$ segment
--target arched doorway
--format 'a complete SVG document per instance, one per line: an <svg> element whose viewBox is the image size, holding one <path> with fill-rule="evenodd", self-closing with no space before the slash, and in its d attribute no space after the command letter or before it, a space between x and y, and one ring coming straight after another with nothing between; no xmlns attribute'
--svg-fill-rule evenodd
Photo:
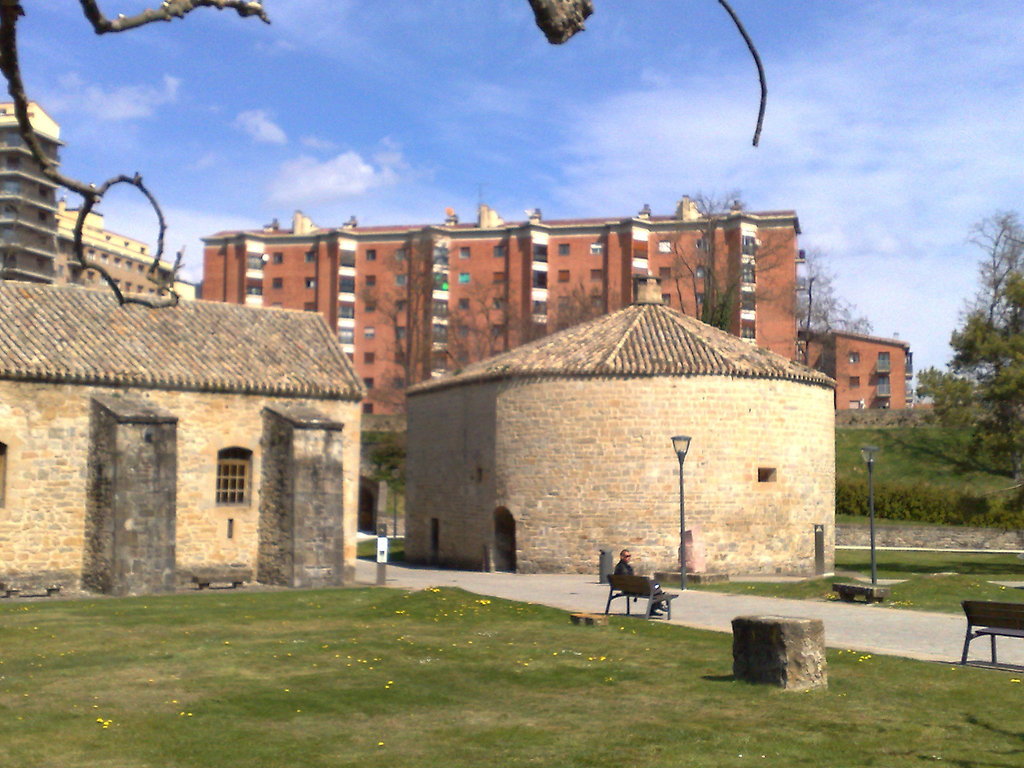
<svg viewBox="0 0 1024 768"><path fill-rule="evenodd" d="M509 510L503 507L499 507L493 513L494 537L494 567L495 571L516 572L516 525L514 517Z"/></svg>

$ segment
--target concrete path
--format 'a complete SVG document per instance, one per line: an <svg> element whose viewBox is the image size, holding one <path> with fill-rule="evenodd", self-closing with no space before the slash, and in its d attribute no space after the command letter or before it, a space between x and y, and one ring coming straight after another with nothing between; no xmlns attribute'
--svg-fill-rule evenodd
<svg viewBox="0 0 1024 768"><path fill-rule="evenodd" d="M671 624L731 633L731 620L737 616L772 615L823 619L828 647L959 664L966 626L964 616L888 608L883 605L821 601L791 600L719 593L688 589L673 601ZM434 569L390 563L387 567L387 586L415 590L436 586L458 587L476 594L547 605L575 612L603 613L608 595L608 587L599 583L596 576L574 575L488 573ZM1024 643L1015 638L998 638L999 663L1024 667ZM376 582L376 562L358 560L357 581L371 585ZM970 660L984 662L990 658L987 637L972 641ZM625 612L620 599L612 608L613 612ZM679 592L664 584L667 591Z"/></svg>

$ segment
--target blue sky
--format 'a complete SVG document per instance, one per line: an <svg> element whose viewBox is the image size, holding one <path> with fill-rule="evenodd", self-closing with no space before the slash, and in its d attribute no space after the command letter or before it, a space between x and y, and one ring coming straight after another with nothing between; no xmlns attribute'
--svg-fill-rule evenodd
<svg viewBox="0 0 1024 768"><path fill-rule="evenodd" d="M21 54L28 90L62 125L63 171L92 182L138 170L160 200L169 221L168 245L186 245L186 277L201 278L201 237L219 230L254 227L300 210L327 227L357 216L361 224L440 222L448 205L471 221L481 199L511 220L538 206L548 218L631 215L648 202L656 214L668 214L683 194L725 195L736 189L751 210L795 209L803 230L800 246L825 252L842 295L871 319L876 335L897 335L911 343L918 369L947 363L949 337L974 286L979 252L968 240L973 223L1000 210L1024 210L1024 43L1024 5L1018 1L969 3L940 0L873 2L733 0L763 59L770 89L761 147L750 146L758 104L756 70L728 17L714 0L599 0L585 31L560 47L547 45L524 0L265 0L273 25L201 9L184 20L120 35L94 36L74 2L29 3L22 25ZM153 216L128 192L115 194L102 207L110 229L154 242ZM124 0L102 3L108 15L133 12L151 3Z"/></svg>

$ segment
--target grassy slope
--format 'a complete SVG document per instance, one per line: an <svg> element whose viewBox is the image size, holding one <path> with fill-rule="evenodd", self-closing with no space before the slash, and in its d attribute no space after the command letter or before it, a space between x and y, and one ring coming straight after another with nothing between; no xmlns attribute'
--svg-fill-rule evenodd
<svg viewBox="0 0 1024 768"><path fill-rule="evenodd" d="M779 766L918 766L940 760L946 765L1019 765L1024 688L1017 674L839 651L828 652L829 688L800 694L733 680L730 636L612 616L607 627L573 626L564 612L443 589L407 593L386 588L321 591L238 592L0 605L0 717L4 723L4 768L82 768L89 766L188 768L436 766L527 765L728 768L753 764Z"/></svg>
<svg viewBox="0 0 1024 768"><path fill-rule="evenodd" d="M861 428L843 427L836 430L837 479L867 478L866 466L860 456L860 446L873 445L880 449L875 461L874 476L876 481L882 483L924 482L932 485L981 492L1005 488L1011 484L1010 476L977 456L970 446L969 430L937 427Z"/></svg>

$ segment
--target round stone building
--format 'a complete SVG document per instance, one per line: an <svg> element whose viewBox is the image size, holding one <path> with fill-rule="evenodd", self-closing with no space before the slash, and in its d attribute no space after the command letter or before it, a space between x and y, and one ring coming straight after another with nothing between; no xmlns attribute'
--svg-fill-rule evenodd
<svg viewBox="0 0 1024 768"><path fill-rule="evenodd" d="M640 572L678 571L680 542L679 462L670 437L683 434L693 438L684 463L685 521L694 541L688 545L689 571L731 574L807 574L834 569L834 383L830 378L662 305L657 286L631 306L469 366L457 374L418 385L408 392L406 559L467 569L597 573L600 550L630 548Z"/></svg>

